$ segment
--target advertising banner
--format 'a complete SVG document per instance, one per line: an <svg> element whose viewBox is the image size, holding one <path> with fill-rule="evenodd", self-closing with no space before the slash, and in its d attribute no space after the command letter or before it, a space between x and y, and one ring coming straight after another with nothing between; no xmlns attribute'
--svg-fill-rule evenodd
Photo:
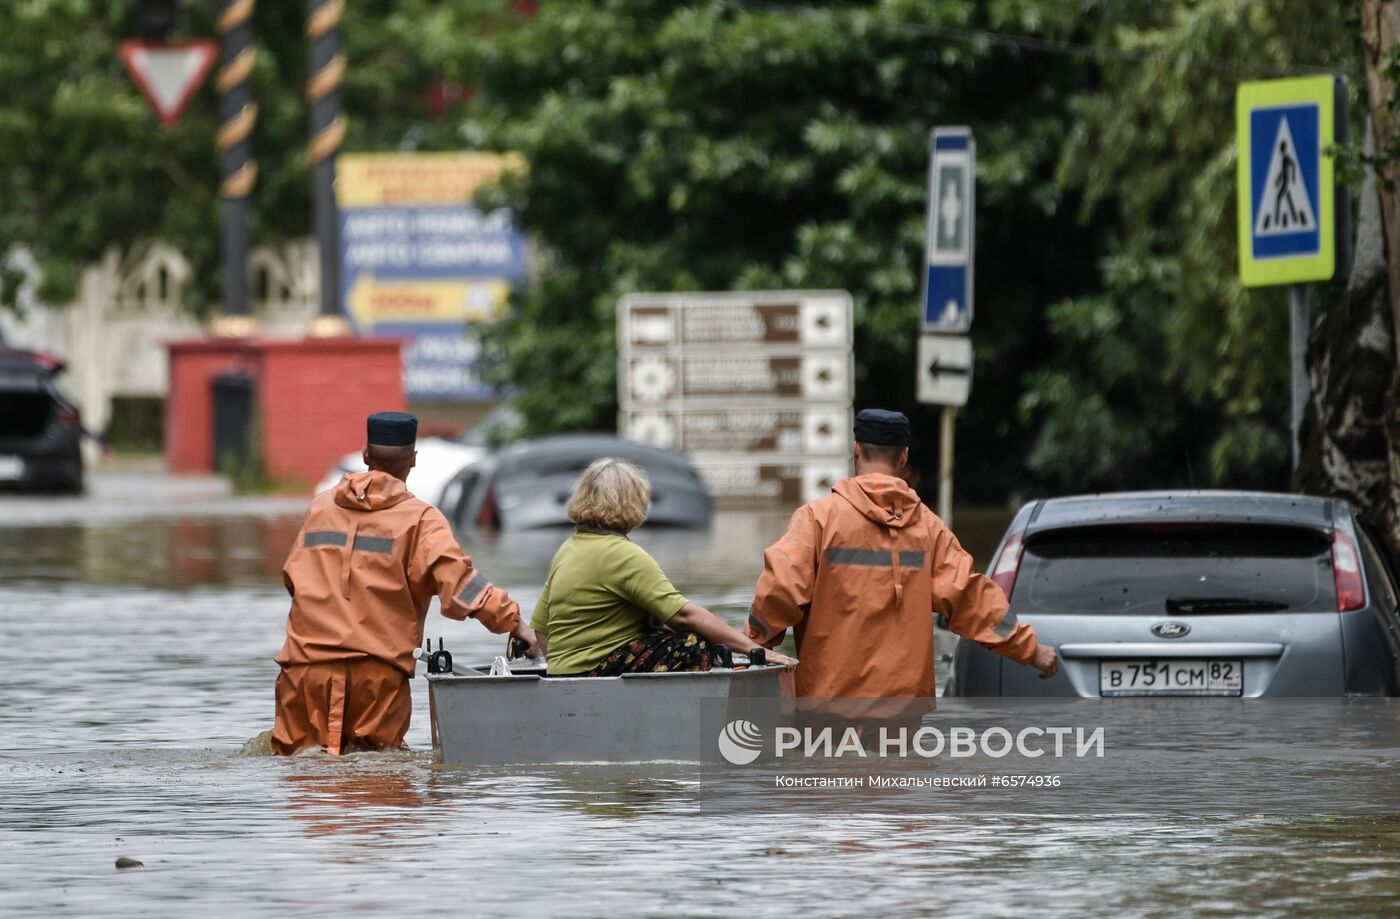
<svg viewBox="0 0 1400 919"><path fill-rule="evenodd" d="M508 210L482 211L471 203L478 189L497 180L505 171L524 169L523 159L515 154L473 153L416 153L408 154L344 154L339 157L336 194L340 213L342 310L358 335L397 335L410 341L404 352L406 393L411 401L487 401L494 393L476 375L477 344L468 332L471 324L491 321L503 315L511 289L523 281L526 271L526 245Z"/></svg>

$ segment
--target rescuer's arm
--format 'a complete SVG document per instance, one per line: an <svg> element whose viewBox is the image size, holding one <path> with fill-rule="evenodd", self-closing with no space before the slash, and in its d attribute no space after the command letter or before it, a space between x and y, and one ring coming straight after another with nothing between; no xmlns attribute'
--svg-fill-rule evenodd
<svg viewBox="0 0 1400 919"><path fill-rule="evenodd" d="M747 635L756 642L770 648L781 643L787 629L802 622L810 608L815 584L818 549L820 534L819 527L810 509L804 506L795 512L784 535L764 552L764 570L759 579L746 628Z"/></svg>
<svg viewBox="0 0 1400 919"><path fill-rule="evenodd" d="M1031 625L1017 621L1002 590L989 579L973 570L973 560L948 530L942 530L935 540L933 600L934 612L944 615L953 632L1013 661L1036 667L1045 678L1058 671L1058 657L1053 647L1040 645Z"/></svg>
<svg viewBox="0 0 1400 919"><path fill-rule="evenodd" d="M295 540L282 569L282 575L284 586L290 596L295 598L295 585L292 576L292 560L296 553L303 548L307 526L303 523L296 536Z"/></svg>
<svg viewBox="0 0 1400 919"><path fill-rule="evenodd" d="M445 518L435 509L429 509L422 518L412 564L419 568L413 574L430 576L441 602L443 616L460 620L473 617L494 633L508 633L527 642L532 656L539 651L533 630L521 620L518 604L502 589L490 583L482 573L476 569L457 543Z"/></svg>
<svg viewBox="0 0 1400 919"><path fill-rule="evenodd" d="M753 648L755 641L734 629L709 610L688 600L685 605L668 619L667 625L675 629L693 632L713 644L722 644L735 651L746 653ZM767 654L767 662L791 668L795 666L795 662L787 656L774 651Z"/></svg>

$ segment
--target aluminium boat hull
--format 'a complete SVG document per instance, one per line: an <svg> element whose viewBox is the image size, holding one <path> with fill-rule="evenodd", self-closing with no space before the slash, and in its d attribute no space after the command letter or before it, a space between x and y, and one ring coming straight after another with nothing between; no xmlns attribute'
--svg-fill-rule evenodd
<svg viewBox="0 0 1400 919"><path fill-rule="evenodd" d="M732 721L747 721L768 728L792 719L793 673L775 665L709 671L631 674L615 677L545 677L541 665L514 666L511 675L491 675L488 667L457 667L450 673L428 673L434 745L443 763L477 765L671 761L721 763L720 735Z"/></svg>

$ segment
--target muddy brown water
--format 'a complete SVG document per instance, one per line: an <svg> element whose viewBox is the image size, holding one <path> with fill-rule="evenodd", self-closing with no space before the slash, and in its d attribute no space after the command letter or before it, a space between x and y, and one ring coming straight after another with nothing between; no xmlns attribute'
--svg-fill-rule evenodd
<svg viewBox="0 0 1400 919"><path fill-rule="evenodd" d="M18 916L255 915L273 912L378 914L394 911L526 916L1167 915L1385 915L1400 907L1400 818L1359 817L964 815L946 811L773 813L749 792L700 797L684 767L633 774L571 768L464 769L436 765L429 752L425 683L416 680L412 753L283 759L239 753L245 742L270 726L274 663L288 604L277 573L298 527L297 501L261 502L202 496L195 503L152 508L136 502L0 497L0 914ZM700 539L653 539L648 542L683 592L740 622L766 545L782 530L783 516L729 514ZM508 543L466 542L483 570L531 607L558 534ZM489 657L500 643L477 626L433 617L428 627L462 658ZM998 512L964 517L963 540L985 559L1007 517ZM144 867L117 871L118 857L138 859Z"/></svg>

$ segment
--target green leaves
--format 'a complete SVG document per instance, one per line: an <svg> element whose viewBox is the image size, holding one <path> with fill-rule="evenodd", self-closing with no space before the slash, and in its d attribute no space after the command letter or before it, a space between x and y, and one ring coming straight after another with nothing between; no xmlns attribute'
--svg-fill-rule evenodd
<svg viewBox="0 0 1400 919"><path fill-rule="evenodd" d="M1044 298L1068 292L1092 269L1066 269L1057 253L1027 241L1075 236L1051 177L1065 131L1064 107L1081 78L1066 61L1026 61L988 43L930 33L928 29L976 24L971 4L952 1L831 4L808 12L725 3L660 4L617 1L542 5L538 17L492 37L468 131L488 145L519 149L531 164L529 178L511 197L549 259L544 284L518 298L513 316L486 333L496 380L519 388L517 400L533 431L612 426L616 407L612 328L596 322L625 293L641 290L809 287L850 289L856 300L858 402L921 411L912 401L929 131L934 124L969 121L992 137L985 188L979 293L989 318L978 320L995 354L1018 354L1032 347ZM961 443L998 457L982 466L982 487L992 492L1023 474L1015 442L1029 432L992 429L1013 408L1026 363L1010 361L979 383L973 430ZM1044 20L1025 4L1008 3L997 13L1032 31ZM560 342L588 342L582 363Z"/></svg>
<svg viewBox="0 0 1400 919"><path fill-rule="evenodd" d="M193 260L195 284L187 305L198 312L218 302L217 97L212 73L180 123L168 130L159 125L118 60L117 45L127 37L129 4L84 0L17 0L0 6L0 254L19 244L30 248L45 272L40 296L59 305L72 298L80 270L113 245L122 249L157 238L172 241ZM349 63L344 90L349 149L459 149L455 120L430 121L426 108L426 90L439 78L471 81L460 66L478 46L481 30L503 15L515 20L505 0L365 0L347 5L341 38ZM253 79L259 117L254 136L254 155L259 167L253 219L255 241L271 243L306 235L310 228L310 193L305 150L307 136L305 3L264 3L256 5L254 41L259 53ZM184 3L178 39L214 38L215 3ZM7 287L0 287L0 308L15 305Z"/></svg>

